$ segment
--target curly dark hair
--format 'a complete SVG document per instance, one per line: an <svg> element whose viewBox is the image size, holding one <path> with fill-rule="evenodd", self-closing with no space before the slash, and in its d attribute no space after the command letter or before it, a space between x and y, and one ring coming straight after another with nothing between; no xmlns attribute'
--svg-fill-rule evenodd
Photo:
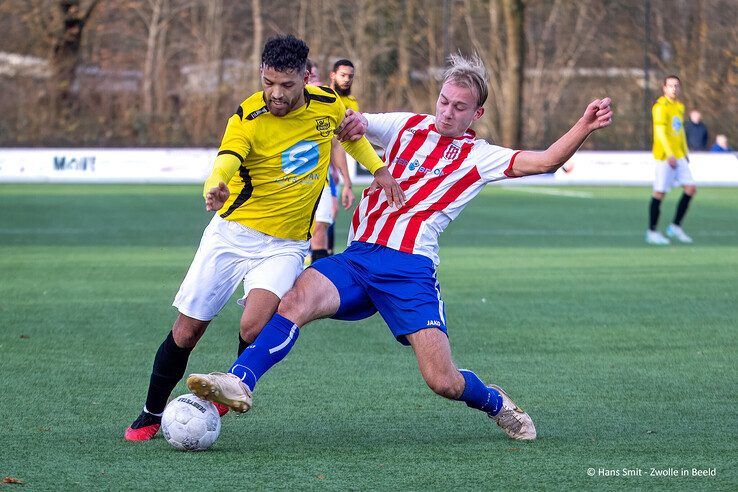
<svg viewBox="0 0 738 492"><path fill-rule="evenodd" d="M284 35L270 38L267 41L262 52L262 66L268 67L280 72L293 71L300 73L305 71L309 48L305 42L291 35Z"/></svg>

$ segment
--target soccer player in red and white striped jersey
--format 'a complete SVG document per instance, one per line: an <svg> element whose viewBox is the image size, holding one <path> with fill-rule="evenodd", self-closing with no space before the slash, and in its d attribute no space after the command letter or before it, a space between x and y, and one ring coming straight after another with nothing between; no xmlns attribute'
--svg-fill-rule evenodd
<svg viewBox="0 0 738 492"><path fill-rule="evenodd" d="M357 139L364 135L385 149L385 163L405 194L406 203L396 208L380 188L372 184L366 191L353 217L348 249L342 253L319 261L303 272L292 289L282 299L277 312L251 346L242 353L229 372L191 375L187 385L198 395L243 411L245 400L261 376L288 353L304 325L318 318L358 320L379 312L398 341L413 347L421 373L430 388L443 397L462 401L471 407L486 413L513 439L535 440L536 429L529 415L517 406L500 387L484 384L473 371L457 368L452 359L446 324L444 305L436 275L439 235L487 183L509 178L553 172L564 164L592 132L611 124L610 98L593 100L572 128L546 150L541 152L517 151L493 145L475 137L469 126L484 115L483 105L487 97L487 82L483 63L476 57L469 59L454 55L438 97L435 115L396 113L369 115L348 111L338 135L340 139Z"/></svg>

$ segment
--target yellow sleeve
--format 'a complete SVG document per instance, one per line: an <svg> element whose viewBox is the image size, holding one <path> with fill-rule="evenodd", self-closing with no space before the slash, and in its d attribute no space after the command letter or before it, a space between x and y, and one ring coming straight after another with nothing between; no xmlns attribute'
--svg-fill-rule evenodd
<svg viewBox="0 0 738 492"><path fill-rule="evenodd" d="M653 107L652 113L654 136L654 140L660 144L664 151L667 157L671 157L675 155L674 151L671 147L667 133L667 128L669 123L667 112L663 106L658 104Z"/></svg>
<svg viewBox="0 0 738 492"><path fill-rule="evenodd" d="M205 181L203 191L203 198L210 189L218 187L218 186L221 181L227 184L233 176L238 170L241 164L241 160L232 154L223 153L218 155L215 160L213 169L210 175Z"/></svg>
<svg viewBox="0 0 738 492"><path fill-rule="evenodd" d="M211 189L218 186L221 181L227 184L236 172L250 151L250 141L247 128L243 123L240 115L236 112L229 120L211 173L204 183L203 196Z"/></svg>
<svg viewBox="0 0 738 492"><path fill-rule="evenodd" d="M345 141L340 143L349 154L359 163L373 174L379 169L386 166L376 153L370 142L363 136L359 141Z"/></svg>

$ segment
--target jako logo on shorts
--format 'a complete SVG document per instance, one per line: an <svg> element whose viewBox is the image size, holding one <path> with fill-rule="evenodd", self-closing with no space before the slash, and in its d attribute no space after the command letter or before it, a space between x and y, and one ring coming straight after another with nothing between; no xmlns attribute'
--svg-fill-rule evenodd
<svg viewBox="0 0 738 492"><path fill-rule="evenodd" d="M317 142L305 140L303 140L290 147L282 153L281 158L282 171L286 174L304 174L317 167L319 159L319 151Z"/></svg>

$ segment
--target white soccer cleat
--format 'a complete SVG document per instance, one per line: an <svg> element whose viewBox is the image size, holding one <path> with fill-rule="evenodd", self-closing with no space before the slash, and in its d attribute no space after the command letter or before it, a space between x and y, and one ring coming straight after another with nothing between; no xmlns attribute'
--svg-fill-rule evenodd
<svg viewBox="0 0 738 492"><path fill-rule="evenodd" d="M667 245L671 242L659 231L647 230L645 238L646 243L654 245Z"/></svg>
<svg viewBox="0 0 738 492"><path fill-rule="evenodd" d="M214 372L209 374L191 374L187 380L187 385L191 392L199 397L213 402L220 403L227 406L236 412L243 413L249 410L252 405L252 394L248 387L236 376L230 373Z"/></svg>
<svg viewBox="0 0 738 492"><path fill-rule="evenodd" d="M514 403L503 389L495 385L487 386L499 392L503 399L502 408L496 415L488 414L497 424L510 438L518 440L535 440L537 435L535 427L531 418L525 411Z"/></svg>
<svg viewBox="0 0 738 492"><path fill-rule="evenodd" d="M683 243L689 244L693 242L692 238L685 233L681 227L675 224L670 224L666 231L667 236L674 238Z"/></svg>

